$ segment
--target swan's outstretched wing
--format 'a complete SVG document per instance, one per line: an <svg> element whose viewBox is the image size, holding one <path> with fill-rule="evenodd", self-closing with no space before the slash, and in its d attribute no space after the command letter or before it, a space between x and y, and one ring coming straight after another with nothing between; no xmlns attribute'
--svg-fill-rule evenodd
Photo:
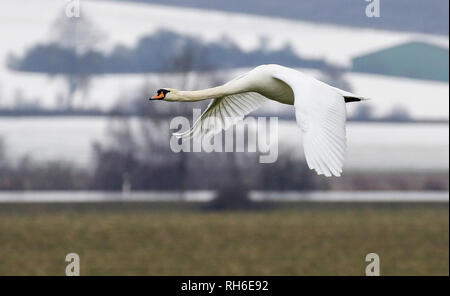
<svg viewBox="0 0 450 296"><path fill-rule="evenodd" d="M266 97L254 92L246 92L244 93L236 94L214 99L189 131L181 133L174 133L173 136L180 138L190 138L196 136L202 136L219 133L223 129L227 129L238 121L244 118L244 116L255 110L268 100Z"/></svg>
<svg viewBox="0 0 450 296"><path fill-rule="evenodd" d="M274 77L289 85L293 90L295 98L296 119L303 132L304 151L307 163L310 169L314 169L319 175L322 174L328 177L333 175L340 176L343 166L346 147L346 133L345 129L346 115L346 111L344 98L332 88L314 79L292 73L275 73Z"/></svg>

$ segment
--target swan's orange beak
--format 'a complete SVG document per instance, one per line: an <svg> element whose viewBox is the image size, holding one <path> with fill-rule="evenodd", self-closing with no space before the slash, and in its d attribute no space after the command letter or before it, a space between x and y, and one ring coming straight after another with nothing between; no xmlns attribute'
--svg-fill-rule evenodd
<svg viewBox="0 0 450 296"><path fill-rule="evenodd" d="M156 100L163 99L165 95L164 94L162 91L161 93L160 93L156 95L151 97L152 100Z"/></svg>

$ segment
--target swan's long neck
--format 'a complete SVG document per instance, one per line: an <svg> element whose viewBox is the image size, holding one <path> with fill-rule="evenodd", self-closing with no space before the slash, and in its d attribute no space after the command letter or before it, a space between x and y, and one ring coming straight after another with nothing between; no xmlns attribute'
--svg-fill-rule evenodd
<svg viewBox="0 0 450 296"><path fill-rule="evenodd" d="M178 101L191 102L204 100L213 98L217 98L233 94L240 93L248 91L242 83L236 83L232 81L224 85L206 89L194 91L179 91L175 94L172 94L173 100Z"/></svg>

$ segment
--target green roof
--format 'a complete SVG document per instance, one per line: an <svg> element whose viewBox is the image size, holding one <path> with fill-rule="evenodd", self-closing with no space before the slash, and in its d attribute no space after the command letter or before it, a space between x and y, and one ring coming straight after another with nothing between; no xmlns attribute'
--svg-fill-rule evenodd
<svg viewBox="0 0 450 296"><path fill-rule="evenodd" d="M412 78L441 81L449 82L449 49L422 42L409 42L401 45L388 48L368 54L354 58L353 63L352 71L357 72L371 73Z"/></svg>

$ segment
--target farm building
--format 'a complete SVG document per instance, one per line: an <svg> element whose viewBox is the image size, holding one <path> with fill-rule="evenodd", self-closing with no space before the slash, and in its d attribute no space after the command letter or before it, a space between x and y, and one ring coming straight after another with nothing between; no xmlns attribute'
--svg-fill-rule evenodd
<svg viewBox="0 0 450 296"><path fill-rule="evenodd" d="M443 47L423 42L409 42L392 47L384 49L357 57L352 60L352 71L357 72L370 73L386 75L447 82L449 81L449 52L448 48Z"/></svg>

